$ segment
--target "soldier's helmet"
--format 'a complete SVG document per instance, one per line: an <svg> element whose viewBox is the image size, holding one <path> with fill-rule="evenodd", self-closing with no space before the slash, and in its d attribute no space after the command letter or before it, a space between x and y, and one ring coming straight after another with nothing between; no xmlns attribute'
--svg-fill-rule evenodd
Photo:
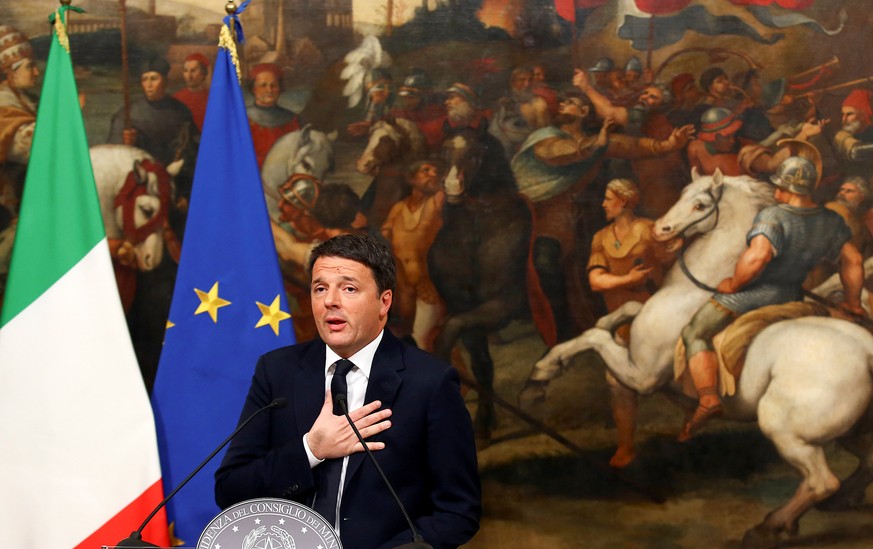
<svg viewBox="0 0 873 549"><path fill-rule="evenodd" d="M591 73L603 72L607 72L612 71L615 67L614 61L608 57L603 57L596 62L595 65L588 69Z"/></svg>
<svg viewBox="0 0 873 549"><path fill-rule="evenodd" d="M727 137L736 133L742 126L742 121L736 114L725 108L719 107L713 107L706 110L702 115L700 121L700 129L698 133L698 138L703 141L715 141L717 135Z"/></svg>
<svg viewBox="0 0 873 549"><path fill-rule="evenodd" d="M318 198L320 190L318 180L314 177L308 174L297 173L290 176L278 189L282 200L301 211L311 211L314 207Z"/></svg>
<svg viewBox="0 0 873 549"><path fill-rule="evenodd" d="M628 61L625 67L625 72L631 72L642 73L643 69L642 63L638 57L632 56Z"/></svg>
<svg viewBox="0 0 873 549"><path fill-rule="evenodd" d="M420 73L416 73L409 76L404 80L399 92L399 96L418 96L431 88L431 84L426 75Z"/></svg>
<svg viewBox="0 0 873 549"><path fill-rule="evenodd" d="M771 180L777 187L799 195L810 195L814 189L817 179L817 171L815 165L809 160L805 158L797 156L792 156L783 161L779 166L775 174L771 176Z"/></svg>

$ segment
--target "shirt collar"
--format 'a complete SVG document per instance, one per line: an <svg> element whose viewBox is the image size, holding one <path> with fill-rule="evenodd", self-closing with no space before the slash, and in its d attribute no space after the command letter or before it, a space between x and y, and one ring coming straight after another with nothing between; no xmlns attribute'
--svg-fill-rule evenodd
<svg viewBox="0 0 873 549"><path fill-rule="evenodd" d="M349 358L349 359L364 376L369 379L372 366L375 356L376 351L381 341L385 330L381 330L375 339ZM325 376L332 373L331 368L336 361L340 360L341 357L328 346L326 346Z"/></svg>

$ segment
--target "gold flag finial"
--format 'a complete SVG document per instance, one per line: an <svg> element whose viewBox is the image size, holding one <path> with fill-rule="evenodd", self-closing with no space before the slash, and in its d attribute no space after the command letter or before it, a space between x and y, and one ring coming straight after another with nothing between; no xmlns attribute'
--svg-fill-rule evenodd
<svg viewBox="0 0 873 549"><path fill-rule="evenodd" d="M67 52L69 55L70 51L69 38L66 30L66 26L63 21L63 16L61 12L66 10L57 9L55 13L54 22L54 28L58 38L59 43ZM65 6L69 6L71 0L61 0L61 3Z"/></svg>

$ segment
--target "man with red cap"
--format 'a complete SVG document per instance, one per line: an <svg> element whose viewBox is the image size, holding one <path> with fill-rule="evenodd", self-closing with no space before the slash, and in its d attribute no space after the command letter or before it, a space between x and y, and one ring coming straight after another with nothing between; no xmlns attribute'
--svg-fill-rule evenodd
<svg viewBox="0 0 873 549"><path fill-rule="evenodd" d="M209 91L209 83L208 78L210 63L206 56L201 53L197 52L187 56L183 64L183 78L186 86L172 96L187 106L191 112L198 129L202 131Z"/></svg>
<svg viewBox="0 0 873 549"><path fill-rule="evenodd" d="M277 140L284 135L300 128L301 124L298 114L277 104L282 91L282 71L277 65L270 63L262 63L253 67L250 73L252 83L251 88L254 98L253 104L247 107L247 114L250 124L251 132L259 168L261 167L269 151Z"/></svg>
<svg viewBox="0 0 873 549"><path fill-rule="evenodd" d="M855 89L844 100L841 108L842 128L834 135L834 150L843 165L843 171L845 175L859 175L868 178L873 170L873 127L870 122L873 117L873 107L871 107L871 92L866 89Z"/></svg>
<svg viewBox="0 0 873 549"><path fill-rule="evenodd" d="M673 78L670 83L670 88L674 100L670 109L667 113L668 120L676 127L680 127L687 124L697 124L698 120L694 119L693 114L695 108L701 99L702 93L695 80L695 77L690 73L681 73Z"/></svg>

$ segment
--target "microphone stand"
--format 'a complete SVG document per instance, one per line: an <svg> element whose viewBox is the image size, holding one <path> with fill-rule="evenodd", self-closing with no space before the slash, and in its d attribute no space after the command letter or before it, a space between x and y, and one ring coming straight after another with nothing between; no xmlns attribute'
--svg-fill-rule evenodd
<svg viewBox="0 0 873 549"><path fill-rule="evenodd" d="M116 543L116 547L121 548L157 548L158 546L143 540L141 534L143 530L150 521L165 504L184 486L228 443L252 420L261 413L272 408L282 408L288 401L283 397L278 397L265 406L257 410L253 413L244 421L208 456L167 496L158 505L146 518L137 530L131 533L129 537Z"/></svg>
<svg viewBox="0 0 873 549"><path fill-rule="evenodd" d="M350 417L347 404L347 395L340 393L334 397L335 403L339 404L342 410L344 415L357 438L385 484L405 519L412 533L413 537L412 542L404 544L394 549L433 549L432 546L426 543L423 538L416 530L404 506L365 441Z"/></svg>

